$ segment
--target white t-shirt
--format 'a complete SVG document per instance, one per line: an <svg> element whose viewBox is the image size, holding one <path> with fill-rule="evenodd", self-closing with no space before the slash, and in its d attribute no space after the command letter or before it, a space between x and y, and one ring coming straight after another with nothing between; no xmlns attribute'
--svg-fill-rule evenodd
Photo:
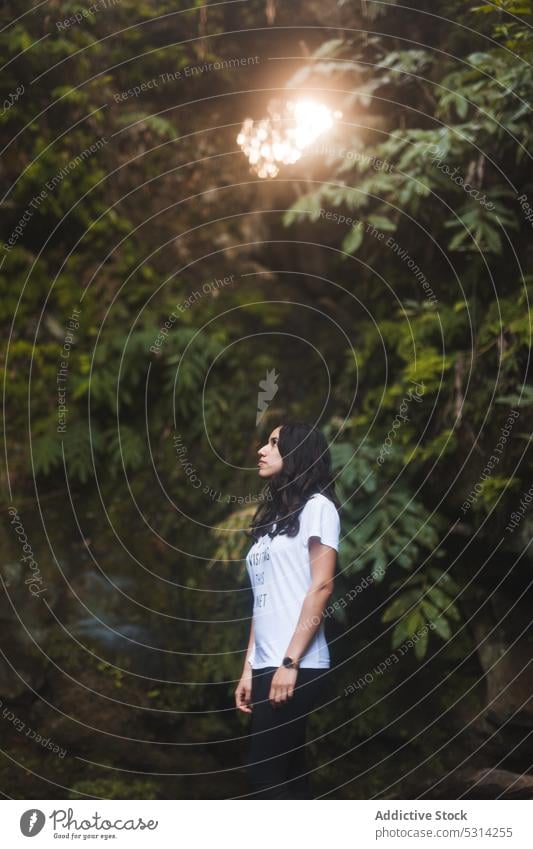
<svg viewBox="0 0 533 849"><path fill-rule="evenodd" d="M340 530L340 522L338 512L332 501L321 493L317 493L309 498L301 512L299 533L291 538L286 535L278 535L272 539L265 533L250 549L245 560L254 596L253 619L255 640L249 659L252 668L277 667L281 664L297 625L305 595L308 591L311 583L311 568L308 544L310 537L319 537L322 543L338 550ZM300 666L306 668L330 668L330 657L322 620L318 630L301 660Z"/></svg>

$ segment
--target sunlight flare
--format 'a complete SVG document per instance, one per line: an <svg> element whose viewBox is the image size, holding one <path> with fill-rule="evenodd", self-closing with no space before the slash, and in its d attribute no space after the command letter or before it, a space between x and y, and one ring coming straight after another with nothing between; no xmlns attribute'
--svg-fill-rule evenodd
<svg viewBox="0 0 533 849"><path fill-rule="evenodd" d="M252 169L261 178L272 178L277 176L280 164L292 164L299 160L306 149L320 136L332 128L336 120L342 117L340 112L331 110L326 105L307 99L306 100L288 101L281 110L274 103L269 106L269 117L256 121L250 118L246 118L237 137L237 142L247 157Z"/></svg>

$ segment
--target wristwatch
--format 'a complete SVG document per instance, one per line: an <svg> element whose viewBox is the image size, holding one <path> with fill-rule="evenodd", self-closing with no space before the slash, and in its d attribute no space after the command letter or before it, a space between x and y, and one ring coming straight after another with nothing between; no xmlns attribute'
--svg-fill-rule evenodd
<svg viewBox="0 0 533 849"><path fill-rule="evenodd" d="M282 665L284 668L291 669L297 669L299 668L299 664L290 657L288 656L287 656L283 658Z"/></svg>

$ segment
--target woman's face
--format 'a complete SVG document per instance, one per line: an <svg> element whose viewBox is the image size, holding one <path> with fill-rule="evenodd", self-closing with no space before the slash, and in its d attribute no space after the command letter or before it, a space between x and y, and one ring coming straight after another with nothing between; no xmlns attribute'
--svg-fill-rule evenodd
<svg viewBox="0 0 533 849"><path fill-rule="evenodd" d="M280 472L283 466L283 460L279 452L278 445L278 439L281 429L281 425L272 431L266 444L258 450L259 459L258 466L258 473L261 478L267 478Z"/></svg>

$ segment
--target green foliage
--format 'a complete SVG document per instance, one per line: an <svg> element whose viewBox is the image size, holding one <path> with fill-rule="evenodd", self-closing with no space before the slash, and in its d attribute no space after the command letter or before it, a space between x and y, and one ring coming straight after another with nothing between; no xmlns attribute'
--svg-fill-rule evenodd
<svg viewBox="0 0 533 849"><path fill-rule="evenodd" d="M405 581L394 581L390 587L400 590L397 596L381 616L384 623L399 620L392 631L392 647L396 649L406 640L416 639L414 650L417 658L421 659L426 655L429 641L429 635L433 632L443 640L451 639L455 624L459 623L461 618L455 599L460 589L448 573L435 566L426 566L423 572L418 572ZM437 556L443 552L437 551Z"/></svg>
<svg viewBox="0 0 533 849"><path fill-rule="evenodd" d="M516 493L520 483L516 478L510 477L505 477L494 474L481 482L481 489L479 493L477 501L473 503L473 509L483 510L490 515L492 511L496 508L501 496L514 491Z"/></svg>
<svg viewBox="0 0 533 849"><path fill-rule="evenodd" d="M82 519L84 539L65 527L64 510L58 508L54 531L73 548L72 577L86 592L95 576L85 546L93 548L121 591L102 593L106 621L144 622L140 645L162 647L143 681L107 663L94 683L83 648L60 636L49 637L62 668L93 689L105 683L129 705L141 704L139 736L147 740L168 721L168 738L196 742L235 739L232 691L246 644L250 609L243 560L250 542L244 533L257 504L228 504L191 487L171 444L175 429L186 436L188 454L203 482L216 493L256 487L255 453L269 428L291 415L314 420L327 394L303 338L323 355L332 389L320 420L329 439L342 507L339 587L372 577L364 596L344 610L347 639L334 644L348 681L360 675L353 653L376 637L375 662L412 640L414 661L433 651L459 662L474 646L473 633L460 626L464 603L484 601L494 588L481 564L497 546L502 565L523 554L532 531L527 515L511 537L488 514L510 515L529 480L533 391L529 375L533 286L529 274L531 228L516 195L531 194L530 160L533 46L530 1L506 0L477 6L446 0L441 12L458 26L434 25L434 15L419 14L415 35L410 14L394 3L338 4L338 38L314 24L305 32L305 50L318 46L309 61L301 61L289 87L325 91L344 114L326 155L314 155L283 171L278 181L248 184L247 164L235 150L236 128L250 109L264 109L266 61L260 68L197 75L117 102L114 95L164 72L241 54L244 32L252 53L265 55L265 3L139 2L124 0L81 24L53 33L56 22L80 9L78 0L34 5L5 0L0 45L4 61L0 103L24 84L24 91L0 116L4 137L2 226L6 242L28 209L34 212L0 264L0 318L9 347L1 373L6 385L6 442L12 491L26 509L36 483L51 509L66 485ZM399 704L386 698L393 681L382 676L360 693L360 715L347 723L347 702L332 701L341 738L333 742L322 713L313 718L335 755L385 727ZM72 798L162 798L162 782L71 776ZM457 530L458 512L500 436L508 407L521 410L495 472L486 478ZM58 432L56 372L72 307L82 308L68 363L66 432ZM280 374L280 389L259 429L255 427L257 380L273 365ZM215 775L233 761L219 743L199 754L190 771ZM184 312L175 307L206 281L234 274L232 287L203 296ZM419 401L410 400L382 465L377 461L412 380L424 389ZM292 16L331 26L324 4L298 2ZM390 783L386 765L359 782L378 796ZM284 55L302 55L292 28L280 17ZM286 306L292 301L313 304L347 333L336 337L315 311ZM335 210L358 221L351 229L323 219L322 210ZM123 752L97 750L93 760L117 764ZM177 317L156 352L150 350L173 310ZM336 786L343 768L329 757L328 778ZM64 601L66 619L80 616L69 595ZM103 501L119 543L99 517ZM40 782L32 793L10 788L16 798L39 798ZM471 538L476 542L457 558L458 542ZM326 247L323 270L313 241ZM62 705L78 695L53 692ZM30 202L44 190L46 198L36 210ZM96 728L108 721L97 705ZM401 727L397 739L408 741L410 728ZM78 160L102 137L106 143ZM479 570L470 586L463 575ZM139 508L153 532L139 520Z"/></svg>
<svg viewBox="0 0 533 849"><path fill-rule="evenodd" d="M74 783L66 797L70 799L78 799L82 797L101 799L155 799L160 798L158 785L152 780L128 779L117 777L110 778L88 778L79 780Z"/></svg>
<svg viewBox="0 0 533 849"><path fill-rule="evenodd" d="M383 581L388 571L398 566L407 571L412 570L427 551L432 551L438 544L438 533L422 503L400 488L391 489L386 481L380 480L376 458L380 450L364 443L354 448L354 443L338 440L331 445L332 465L336 474L337 489L343 506L342 516L343 532L339 555L347 574L356 574L363 571L368 572L377 584Z"/></svg>
<svg viewBox="0 0 533 849"><path fill-rule="evenodd" d="M456 518L457 501L478 483L476 467L464 476L457 494L447 489L453 479L444 472L442 484L431 475L434 462L451 470L465 468L476 434L483 429L487 445L498 443L500 424L495 416L487 428L485 413L501 403L528 412L532 388L523 382L531 344L530 279L508 269L528 266L523 246L530 242L530 230L516 201L517 187L526 186L526 167L533 82L526 56L532 56L531 29L525 21L499 14L498 6L515 15L531 15L531 3L501 3L468 10L470 26L477 19L494 39L475 51L466 38L457 58L416 47L392 49L387 39L377 36L363 46L357 37L324 42L314 56L319 72L310 64L304 81L309 85L325 75L336 90L353 88L339 107L349 115L355 106L361 116L356 129L344 128L315 177L312 161L306 175L313 181L284 216L286 226L299 221L297 212L307 211L311 227L321 208L359 213L360 220L350 231L331 225L330 243L357 257L363 268L376 270L400 303L384 298L381 285L367 283L368 274L360 271L354 289L372 313L372 321L360 316L356 326L359 401L356 414L342 422L342 437L332 450L343 502L342 566L350 573L368 569L377 582L390 579L398 568L406 571L403 587L384 620L400 619L393 632L393 646L434 618L434 634L448 640L458 617L454 603L442 609L443 578L438 578L433 558L447 556L439 541L441 531ZM527 432L523 427L512 436L499 470L485 481L475 505L465 521L474 529L482 516L522 487L516 461ZM411 404L381 467L375 462L409 380L425 387L420 404ZM341 393L349 394L353 383L353 356L346 350L346 372L338 379ZM490 548L498 538L498 523L482 526L479 539ZM416 643L416 657L426 655L430 631ZM430 304L423 280L428 281L437 300ZM383 346L387 352L387 386L382 371ZM340 313L353 307L350 301L341 299ZM418 486L425 469L432 483ZM420 431L431 416L431 427Z"/></svg>
<svg viewBox="0 0 533 849"><path fill-rule="evenodd" d="M250 541L245 532L249 527L254 513L257 508L257 504L252 504L231 513L224 522L212 530L212 534L217 544L212 558L208 563L206 568L210 569L217 564L223 564L235 571L235 563L241 561L237 574L239 580L245 581L246 569L244 562L247 550L250 546Z"/></svg>

